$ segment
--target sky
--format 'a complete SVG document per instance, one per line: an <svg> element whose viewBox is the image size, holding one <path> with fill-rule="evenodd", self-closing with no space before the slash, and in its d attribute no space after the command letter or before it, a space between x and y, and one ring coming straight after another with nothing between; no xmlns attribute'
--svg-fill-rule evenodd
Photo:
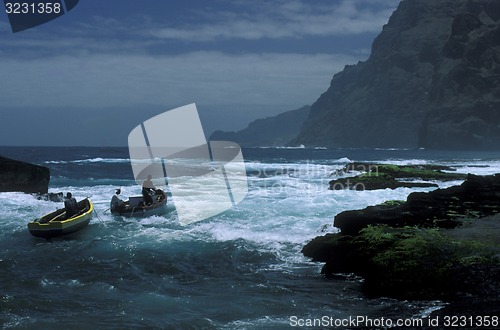
<svg viewBox="0 0 500 330"><path fill-rule="evenodd" d="M399 0L276 0L272 1L230 0L140 0L81 0L75 8L57 19L28 30L13 33L3 6L0 18L0 145L59 146L126 146L129 132L145 120L171 109L196 102L206 136L215 130L231 131L244 128L251 121L312 104L328 88L333 75L349 65L366 60L370 54L371 44L398 5Z"/></svg>

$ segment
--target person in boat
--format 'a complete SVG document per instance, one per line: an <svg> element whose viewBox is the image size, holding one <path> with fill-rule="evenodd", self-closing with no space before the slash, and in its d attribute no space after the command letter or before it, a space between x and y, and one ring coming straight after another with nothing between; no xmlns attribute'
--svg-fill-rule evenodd
<svg viewBox="0 0 500 330"><path fill-rule="evenodd" d="M111 202L111 212L116 211L120 213L122 212L125 207L125 203L119 196L121 193L121 189L116 189L115 195L113 195Z"/></svg>
<svg viewBox="0 0 500 330"><path fill-rule="evenodd" d="M144 202L145 205L149 205L153 204L154 197L155 195L155 191L156 189L152 181L152 175L148 175L146 180L143 182L142 191L143 198Z"/></svg>
<svg viewBox="0 0 500 330"><path fill-rule="evenodd" d="M79 213L79 210L78 205L76 199L72 196L71 192L68 192L64 201L64 203L66 214L66 219L68 219Z"/></svg>

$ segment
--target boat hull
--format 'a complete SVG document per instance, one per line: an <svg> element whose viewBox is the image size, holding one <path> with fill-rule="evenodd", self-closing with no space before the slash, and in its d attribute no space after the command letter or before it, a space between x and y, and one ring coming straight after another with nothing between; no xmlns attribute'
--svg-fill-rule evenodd
<svg viewBox="0 0 500 330"><path fill-rule="evenodd" d="M28 229L33 236L47 238L57 237L73 233L87 226L91 220L94 208L92 202L88 199L84 199L78 203L80 213L77 215L69 219L64 219L65 215L65 210L61 209L46 215L38 219L28 223Z"/></svg>
<svg viewBox="0 0 500 330"><path fill-rule="evenodd" d="M111 212L113 215L127 217L147 217L155 215L160 215L165 213L167 209L167 197L164 191L157 189L156 192L160 194L157 201L152 205L148 206L144 206L130 207L130 201L125 202L125 205L122 209L118 210L111 208Z"/></svg>

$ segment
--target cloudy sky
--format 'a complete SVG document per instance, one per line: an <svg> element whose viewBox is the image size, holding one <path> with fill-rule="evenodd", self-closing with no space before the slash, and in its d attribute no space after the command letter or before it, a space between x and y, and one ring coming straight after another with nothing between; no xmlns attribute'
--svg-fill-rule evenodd
<svg viewBox="0 0 500 330"><path fill-rule="evenodd" d="M32 29L12 34L6 13L2 10L0 17L0 145L54 145L126 146L128 133L144 120L170 109L196 102L206 135L217 129L228 130L241 129L254 119L265 117L313 103L328 87L332 76L347 64L353 64L368 59L372 42L398 4L399 0L285 0L266 1L236 0L186 0L180 1L148 0L83 0L71 11L57 19Z"/></svg>

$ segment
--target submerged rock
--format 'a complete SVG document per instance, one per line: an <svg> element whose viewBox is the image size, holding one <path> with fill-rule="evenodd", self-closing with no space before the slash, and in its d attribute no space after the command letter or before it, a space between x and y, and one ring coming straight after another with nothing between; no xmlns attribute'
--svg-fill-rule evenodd
<svg viewBox="0 0 500 330"><path fill-rule="evenodd" d="M3 157L0 156L0 192L10 192L8 191L16 192L33 193L44 194L48 192L48 187L50 179L50 172L49 168Z"/></svg>
<svg viewBox="0 0 500 330"><path fill-rule="evenodd" d="M64 196L63 192L58 192L60 193L51 193L39 194L35 197L37 197L37 199L42 200L56 202L63 202L64 200Z"/></svg>

